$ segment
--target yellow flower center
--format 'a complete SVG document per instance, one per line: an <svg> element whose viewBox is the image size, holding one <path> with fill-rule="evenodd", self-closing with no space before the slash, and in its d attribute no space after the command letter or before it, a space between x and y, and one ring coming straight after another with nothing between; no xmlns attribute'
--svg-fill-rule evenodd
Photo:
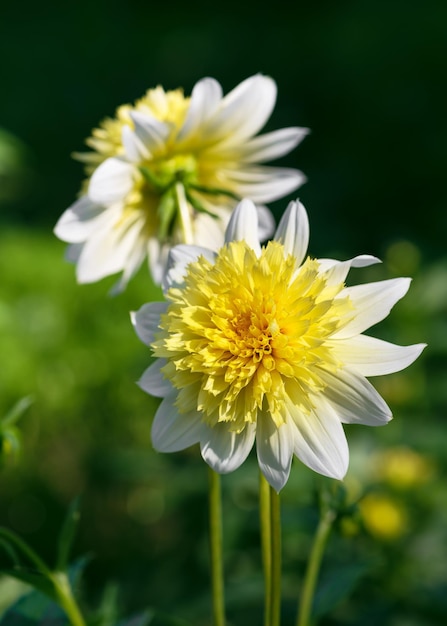
<svg viewBox="0 0 447 626"><path fill-rule="evenodd" d="M312 409L312 395L324 389L321 369L333 371L342 365L334 357L327 341L339 326L339 319L352 307L348 298L336 297L345 285L328 286L325 276L319 273L319 261L308 259L299 269L293 256L285 256L283 245L275 241L263 248L259 258L244 241L231 242L219 251L214 265L202 257L188 266L184 286L170 289L167 295L170 305L160 324L160 331L153 345L154 355L167 360L162 372L178 390L177 405L180 411L199 410L203 415L203 419L212 426L225 421L232 431L241 432L247 423L255 423L261 412L269 412L278 427L284 422L288 402L298 403L304 412Z"/></svg>

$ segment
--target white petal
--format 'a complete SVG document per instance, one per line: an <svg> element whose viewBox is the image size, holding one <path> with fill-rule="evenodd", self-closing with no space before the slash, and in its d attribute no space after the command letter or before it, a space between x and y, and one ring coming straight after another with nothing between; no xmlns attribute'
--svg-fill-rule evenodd
<svg viewBox="0 0 447 626"><path fill-rule="evenodd" d="M133 187L133 182L134 166L120 159L112 157L107 159L96 168L90 180L88 191L88 195L92 202L103 205L108 205L123 200Z"/></svg>
<svg viewBox="0 0 447 626"><path fill-rule="evenodd" d="M233 152L235 157L245 163L260 163L278 158L288 153L297 146L310 131L306 128L292 127L285 128L258 136L248 141L244 145L236 147ZM225 152L220 156L227 156ZM232 154L227 155L232 157Z"/></svg>
<svg viewBox="0 0 447 626"><path fill-rule="evenodd" d="M222 145L228 146L240 143L258 132L264 125L270 116L276 101L276 84L271 78L260 75L255 75L242 82L224 98L218 111L204 126L204 131L209 140L222 141Z"/></svg>
<svg viewBox="0 0 447 626"><path fill-rule="evenodd" d="M409 366L420 355L426 344L416 344L408 346L401 346L364 335L360 335L349 339L328 342L336 357L347 366L354 369L360 374L364 376L375 376L388 374L399 371Z"/></svg>
<svg viewBox="0 0 447 626"><path fill-rule="evenodd" d="M230 218L225 234L225 242L238 241L245 240L247 243L255 252L259 256L261 252L261 247L258 238L258 215L256 207L252 201L244 198L235 208Z"/></svg>
<svg viewBox="0 0 447 626"><path fill-rule="evenodd" d="M132 163L138 163L145 159L149 159L152 156L148 149L134 131L127 125L125 125L122 130L122 141L125 151L126 156Z"/></svg>
<svg viewBox="0 0 447 626"><path fill-rule="evenodd" d="M349 461L349 450L343 428L335 412L330 405L321 398L313 398L315 410L312 414L303 413L299 407L290 402L288 406L289 418L295 427L294 438L294 453L303 463L313 470L323 475L341 480L345 476Z"/></svg>
<svg viewBox="0 0 447 626"><path fill-rule="evenodd" d="M245 461L253 446L256 432L255 425L251 424L246 426L244 430L239 434L228 431L228 424L220 424L220 423L209 429L206 435L201 441L201 453L203 458L212 469L218 473L228 473L233 471L239 467Z"/></svg>
<svg viewBox="0 0 447 626"><path fill-rule="evenodd" d="M202 422L201 417L197 412L180 413L174 403L177 394L173 393L162 401L156 413L154 420L152 424L151 435L153 447L160 452L175 452L189 447L199 442L204 432L209 428Z"/></svg>
<svg viewBox="0 0 447 626"><path fill-rule="evenodd" d="M186 273L187 267L190 263L197 261L198 258L202 256L213 264L217 255L214 251L198 246L184 244L180 244L170 249L169 253L166 272L163 281L163 290L166 291L172 286L182 284Z"/></svg>
<svg viewBox="0 0 447 626"><path fill-rule="evenodd" d="M110 291L110 295L116 295L122 292L126 287L131 278L136 274L142 263L146 255L145 241L140 238L139 244L134 247L130 252L127 259L122 276Z"/></svg>
<svg viewBox="0 0 447 626"><path fill-rule="evenodd" d="M137 335L141 341L150 347L154 340L154 333L158 330L160 322L160 316L165 313L169 305L169 302L150 302L145 304L136 312L131 312L131 321L135 329Z"/></svg>
<svg viewBox="0 0 447 626"><path fill-rule="evenodd" d="M165 274L167 270L168 255L171 247L168 243L163 243L156 237L150 237L147 243L147 248L149 271L156 285L160 285L164 279Z"/></svg>
<svg viewBox="0 0 447 626"><path fill-rule="evenodd" d="M274 239L283 243L286 256L292 254L296 259L298 267L306 257L309 241L309 220L304 206L298 201L291 201L281 219L274 237Z"/></svg>
<svg viewBox="0 0 447 626"><path fill-rule="evenodd" d="M380 395L366 378L351 369L343 368L335 374L320 370L321 377L326 382L327 386L324 391L325 396L334 408L339 416L340 421L344 423L355 423L373 426L384 425L392 419L391 410Z"/></svg>
<svg viewBox="0 0 447 626"><path fill-rule="evenodd" d="M77 263L79 259L85 244L83 243L73 243L66 248L65 254L65 258L68 262L73 263Z"/></svg>
<svg viewBox="0 0 447 626"><path fill-rule="evenodd" d="M134 254L136 247L140 246L144 250L144 242L141 238L141 231L145 224L138 219L138 215L134 215L123 221L119 227L113 223L90 237L83 247L77 266L77 278L80 283L90 283L125 269L130 257Z"/></svg>
<svg viewBox="0 0 447 626"><path fill-rule="evenodd" d="M131 118L135 125L135 133L144 146L148 149L150 154L154 154L161 151L165 148L166 141L170 133L170 128L168 124L162 122L151 116L135 110L130 113Z"/></svg>
<svg viewBox="0 0 447 626"><path fill-rule="evenodd" d="M374 264L381 263L381 260L376 257L369 255L360 255L343 262L331 259L318 259L320 266L320 270L327 273L326 281L328 286L337 285L345 281L351 267L358 268L369 266Z"/></svg>
<svg viewBox="0 0 447 626"><path fill-rule="evenodd" d="M195 85L192 91L191 98L187 114L184 123L177 136L178 141L182 141L189 136L194 134L209 117L214 114L222 98L222 89L219 83L212 78L204 78Z"/></svg>
<svg viewBox="0 0 447 626"><path fill-rule="evenodd" d="M88 196L83 196L78 200L64 212L58 221L54 229L55 235L62 240L71 243L79 243L85 241L94 232L96 228L101 226L101 216L105 213L104 207L93 203Z"/></svg>
<svg viewBox="0 0 447 626"><path fill-rule="evenodd" d="M255 202L263 203L273 201L287 195L306 182L306 177L300 171L289 168L281 168L262 166L257 167L248 167L238 170L221 170L220 175L224 184L235 190L238 195L249 198Z"/></svg>
<svg viewBox="0 0 447 626"><path fill-rule="evenodd" d="M354 311L346 315L349 319L354 313L354 317L344 326L332 336L332 338L341 339L348 338L361 333L368 328L384 319L389 313L391 309L407 292L411 283L411 279L407 278L398 278L393 279L349 287L341 291L338 297L350 296L349 297L354 307Z"/></svg>
<svg viewBox="0 0 447 626"><path fill-rule="evenodd" d="M294 436L292 428L288 422L284 423L278 428L274 423L269 413L258 416L256 438L258 462L261 470L269 484L278 492L283 488L287 481L290 473L294 444Z"/></svg>
<svg viewBox="0 0 447 626"><path fill-rule="evenodd" d="M274 217L272 213L266 206L257 204L258 218L258 237L261 242L266 240L270 238L273 234L275 230L275 222Z"/></svg>
<svg viewBox="0 0 447 626"><path fill-rule="evenodd" d="M149 394L156 397L165 397L172 393L173 393L173 387L169 380L165 378L160 369L166 364L166 359L156 359L156 361L149 366L144 372L142 376L137 383L140 388Z"/></svg>

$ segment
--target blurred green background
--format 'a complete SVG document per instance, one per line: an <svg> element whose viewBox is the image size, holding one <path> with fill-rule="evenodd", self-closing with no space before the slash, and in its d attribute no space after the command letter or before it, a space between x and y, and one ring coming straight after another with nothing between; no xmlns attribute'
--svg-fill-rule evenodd
<svg viewBox="0 0 447 626"><path fill-rule="evenodd" d="M196 81L207 75L218 79L226 92L256 71L273 76L278 86L278 103L266 130L292 125L309 126L313 133L280 163L302 169L310 181L297 192L311 215L311 254L347 258L365 252L382 257L386 264L354 275L360 281L410 274L414 279L410 294L373 333L397 343L427 342L429 346L422 358L407 371L374 382L394 410L395 420L385 429L349 428L352 462L346 481L350 502L368 490L358 511L343 518L333 535L325 564L319 606L331 609L321 620L322 626L415 626L444 624L447 613L447 494L445 489L447 376L447 184L447 3L439 1L356 1L260 4L152 3L81 0L75 3L10 3L1 9L0 30L0 343L3 358L0 373L0 416L23 396L33 395L33 403L20 422L24 450L15 464L4 444L0 481L0 523L17 531L49 561L55 556L54 539L71 499L82 493L82 518L74 555L93 555L85 572L83 598L92 611L110 584L117 584L119 610L126 615L150 606L198 625L209 623L206 470L194 449L178 455L156 455L150 447L150 424L156 403L134 385L148 363L149 352L134 336L127 313L159 294L142 270L124 294L112 299L106 295L114 279L87 286L76 286L73 267L63 261L64 246L51 232L60 214L74 201L83 177L82 166L70 158L101 119L160 83L168 90L182 86L188 95ZM262 623L262 593L257 514L257 474L255 459L223 480L228 613L234 626ZM317 514L315 494L318 479L297 462L283 494L284 540L284 625L290 624ZM0 611L15 592L0 582ZM286 205L284 199L272 205L277 217Z"/></svg>

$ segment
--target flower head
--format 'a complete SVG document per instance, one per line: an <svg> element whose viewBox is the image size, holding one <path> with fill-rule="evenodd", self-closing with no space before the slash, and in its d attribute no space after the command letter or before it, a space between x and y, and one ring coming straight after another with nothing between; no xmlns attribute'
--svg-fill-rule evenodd
<svg viewBox="0 0 447 626"><path fill-rule="evenodd" d="M260 236L264 239L273 233L273 218L262 203L272 201L293 191L305 181L303 174L295 169L263 166L259 164L284 155L296 146L307 133L307 129L291 127L254 137L268 120L276 101L276 85L270 77L256 75L244 81L224 97L219 82L207 77L195 85L190 98L186 98L181 90L165 92L161 87L151 90L133 106L127 105L118 108L115 117L106 119L87 141L93 152L74 155L85 163L88 176L81 198L63 213L55 228L56 236L70 243L68 258L77 263L78 282L91 282L122 270L121 288L125 285L147 256L154 280L161 282L170 246L180 243L206 245L216 250L222 245L224 231L233 207L245 195L258 202Z"/></svg>
<svg viewBox="0 0 447 626"><path fill-rule="evenodd" d="M342 423L358 423L375 426L387 423L392 418L390 409L365 377L398 371L413 362L424 348L423 344L401 347L362 334L365 329L383 319L409 288L410 279L400 278L350 287L344 284L350 268L366 266L378 262L375 257L363 255L344 262L306 257L309 235L308 219L304 207L298 202L290 203L271 242L261 248L257 236L257 214L252 201L244 200L236 208L227 227L225 244L217 253L194 246L178 246L171 251L170 267L165 280L166 302L145 304L132 318L138 335L151 348L156 359L143 375L139 384L148 393L163 398L152 425L152 443L158 451L173 452L200 442L202 457L218 473L230 472L242 464L255 443L259 465L268 482L279 491L287 481L294 453L307 466L324 475L341 479L347 471L349 454Z"/></svg>

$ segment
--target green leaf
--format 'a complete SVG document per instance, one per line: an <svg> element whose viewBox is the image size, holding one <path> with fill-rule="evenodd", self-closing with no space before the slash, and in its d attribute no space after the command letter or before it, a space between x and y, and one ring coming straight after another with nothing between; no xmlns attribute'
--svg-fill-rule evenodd
<svg viewBox="0 0 447 626"><path fill-rule="evenodd" d="M9 426L13 424L18 421L18 420L29 407L33 402L33 398L30 396L26 396L17 402L12 408L0 421L3 426Z"/></svg>
<svg viewBox="0 0 447 626"><path fill-rule="evenodd" d="M2 574L9 576L27 584L45 595L55 602L58 602L58 595L54 583L47 577L41 574L29 571L23 568L15 568L11 569L1 569Z"/></svg>
<svg viewBox="0 0 447 626"><path fill-rule="evenodd" d="M59 535L56 571L67 571L70 553L80 518L80 498L78 497L73 500L70 506L60 533Z"/></svg>
<svg viewBox="0 0 447 626"><path fill-rule="evenodd" d="M5 612L0 620L0 626L66 626L68 623L66 616L57 604L52 601L48 596L44 595L38 591L34 590L22 596Z"/></svg>

